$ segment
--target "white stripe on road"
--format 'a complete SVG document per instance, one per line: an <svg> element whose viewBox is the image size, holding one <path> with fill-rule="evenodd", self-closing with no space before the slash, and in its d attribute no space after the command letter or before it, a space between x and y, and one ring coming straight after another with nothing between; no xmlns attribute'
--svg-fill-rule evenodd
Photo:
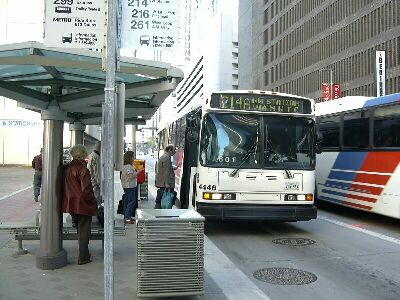
<svg viewBox="0 0 400 300"><path fill-rule="evenodd" d="M399 245L400 245L400 240L395 238L390 237L382 234L365 229L354 226L351 225L346 223L335 220L322 216L318 216L318 219L320 219L328 222L334 224L363 233L380 239L389 242Z"/></svg>
<svg viewBox="0 0 400 300"><path fill-rule="evenodd" d="M0 198L0 201L10 197L17 194L30 188L32 188L32 185L29 186L14 192L8 195L4 196Z"/></svg>
<svg viewBox="0 0 400 300"><path fill-rule="evenodd" d="M270 298L265 295L237 266L205 235L204 257L205 269L219 288L220 288L227 299L237 300L238 299L264 299L269 300Z"/></svg>

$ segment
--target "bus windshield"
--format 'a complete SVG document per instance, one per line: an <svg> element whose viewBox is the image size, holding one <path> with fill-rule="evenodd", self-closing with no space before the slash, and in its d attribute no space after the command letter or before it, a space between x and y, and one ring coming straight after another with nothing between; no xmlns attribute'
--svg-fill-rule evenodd
<svg viewBox="0 0 400 300"><path fill-rule="evenodd" d="M241 114L230 114L210 113L205 116L203 126L200 149L200 161L202 165L213 167L256 168L279 169L309 169L313 167L312 152L312 139L314 132L314 124L313 120L307 118L274 116L265 116Z"/></svg>
<svg viewBox="0 0 400 300"><path fill-rule="evenodd" d="M314 121L306 118L280 117L274 116L266 116L264 122L265 126L264 161L264 167L298 169L309 169L314 167L313 150L312 152L314 129Z"/></svg>
<svg viewBox="0 0 400 300"><path fill-rule="evenodd" d="M237 167L240 165L243 167L252 168L260 166L260 118L256 116L241 114L224 114L210 113L204 117L203 133L201 143L201 151L200 160L203 165L219 167Z"/></svg>

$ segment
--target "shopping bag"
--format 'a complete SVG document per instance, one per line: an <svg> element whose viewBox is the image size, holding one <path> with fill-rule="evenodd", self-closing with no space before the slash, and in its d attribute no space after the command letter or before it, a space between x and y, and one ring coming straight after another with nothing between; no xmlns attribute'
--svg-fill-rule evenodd
<svg viewBox="0 0 400 300"><path fill-rule="evenodd" d="M122 214L123 216L124 212L124 206L125 194L122 195L122 200L119 200L118 206L117 209L117 214Z"/></svg>
<svg viewBox="0 0 400 300"><path fill-rule="evenodd" d="M98 208L98 213L97 217L99 222L102 228L103 226L104 228L104 204L102 203Z"/></svg>
<svg viewBox="0 0 400 300"><path fill-rule="evenodd" d="M173 204L174 198L174 194L169 190L165 189L163 195L161 199L161 209L171 209L174 203Z"/></svg>

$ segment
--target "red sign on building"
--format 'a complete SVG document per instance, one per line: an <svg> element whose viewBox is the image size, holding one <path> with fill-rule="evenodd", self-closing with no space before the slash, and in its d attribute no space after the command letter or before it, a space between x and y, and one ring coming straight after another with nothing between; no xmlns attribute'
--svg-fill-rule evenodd
<svg viewBox="0 0 400 300"><path fill-rule="evenodd" d="M333 92L332 90L333 97L331 98L336 99L337 99L341 97L341 91L340 84L333 84Z"/></svg>
<svg viewBox="0 0 400 300"><path fill-rule="evenodd" d="M323 101L327 101L331 99L330 89L330 85L328 84L323 83L322 86L322 97Z"/></svg>

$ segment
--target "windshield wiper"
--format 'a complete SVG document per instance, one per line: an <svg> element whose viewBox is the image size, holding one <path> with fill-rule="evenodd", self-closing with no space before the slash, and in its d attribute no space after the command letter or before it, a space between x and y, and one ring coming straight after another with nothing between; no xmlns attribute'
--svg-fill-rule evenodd
<svg viewBox="0 0 400 300"><path fill-rule="evenodd" d="M248 149L246 154L242 159L242 161L236 169L230 173L229 174L230 177L232 177L236 175L236 174L239 170L244 164L249 156L254 152L255 152L256 147L257 143L258 142L254 142L250 148Z"/></svg>
<svg viewBox="0 0 400 300"><path fill-rule="evenodd" d="M284 170L288 178L292 179L293 178L294 178L293 174L291 172L283 159L283 155L284 156L288 157L288 156L284 155L280 153L274 149L272 143L267 138L267 146L269 142L270 148L267 149L267 151L269 151L276 155L277 157L277 162L281 162L283 164ZM288 158L292 158L293 160L293 157L290 157Z"/></svg>

